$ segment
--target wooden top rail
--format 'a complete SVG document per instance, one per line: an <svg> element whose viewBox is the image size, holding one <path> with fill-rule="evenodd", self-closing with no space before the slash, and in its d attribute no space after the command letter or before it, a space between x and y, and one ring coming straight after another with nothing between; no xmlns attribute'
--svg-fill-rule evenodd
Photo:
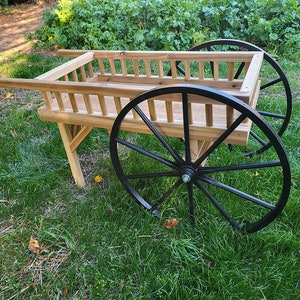
<svg viewBox="0 0 300 300"><path fill-rule="evenodd" d="M82 55L88 52L93 52L95 58L130 59L138 59L145 60L143 59L160 60L170 60L183 61L186 59L197 61L209 61L213 59L213 61L223 61L228 62L230 61L235 62L246 61L251 62L253 54L257 54L260 56L264 56L258 51L216 51L212 52L208 51L207 52L201 51L202 52L196 51L132 51L110 50L77 50L61 49L57 51L57 55L64 57L77 57Z"/></svg>
<svg viewBox="0 0 300 300"><path fill-rule="evenodd" d="M64 75L76 70L78 66L82 66L92 61L94 57L94 56L93 52L87 52L82 55L68 62L64 63L64 64L37 77L36 78L36 79L41 80L56 80L64 76Z"/></svg>
<svg viewBox="0 0 300 300"><path fill-rule="evenodd" d="M56 81L29 79L22 79L0 78L0 87L19 88L31 90L38 90L42 92L62 92L78 94L88 94L114 96L118 96L120 97L125 95L129 97L135 97L139 93L149 90L149 85L141 85L133 86L129 84L127 85L123 85L118 88L118 85L114 85L114 89L109 83L102 83L100 84L96 82L94 83L86 82Z"/></svg>

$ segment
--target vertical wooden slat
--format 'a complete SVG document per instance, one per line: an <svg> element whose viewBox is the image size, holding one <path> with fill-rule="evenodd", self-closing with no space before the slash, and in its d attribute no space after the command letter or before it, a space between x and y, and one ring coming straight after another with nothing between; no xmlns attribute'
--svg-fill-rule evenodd
<svg viewBox="0 0 300 300"><path fill-rule="evenodd" d="M150 118L152 121L156 121L157 120L157 116L156 111L155 104L153 99L149 100L147 100L148 106L150 117Z"/></svg>
<svg viewBox="0 0 300 300"><path fill-rule="evenodd" d="M206 121L206 126L210 126L209 127L213 126L213 109L212 104L205 104Z"/></svg>
<svg viewBox="0 0 300 300"><path fill-rule="evenodd" d="M55 96L58 104L58 106L60 110L61 111L65 111L65 107L63 101L62 96L60 92L55 92Z"/></svg>
<svg viewBox="0 0 300 300"><path fill-rule="evenodd" d="M113 59L109 59L110 71L112 75L116 75L116 73L114 61Z"/></svg>
<svg viewBox="0 0 300 300"><path fill-rule="evenodd" d="M170 61L171 65L172 78L177 78L177 72L176 65L176 61L172 60Z"/></svg>
<svg viewBox="0 0 300 300"><path fill-rule="evenodd" d="M105 70L103 62L103 60L101 59L96 60L98 61L99 69L101 75L104 75L105 74Z"/></svg>
<svg viewBox="0 0 300 300"><path fill-rule="evenodd" d="M133 63L134 75L137 77L139 77L139 73L138 60L137 59L133 59L132 62Z"/></svg>
<svg viewBox="0 0 300 300"><path fill-rule="evenodd" d="M145 60L144 63L145 61L146 75L149 79L151 76L151 71L150 60Z"/></svg>
<svg viewBox="0 0 300 300"><path fill-rule="evenodd" d="M85 66L82 66L78 69L80 69L80 73L82 78L82 82L86 82L87 80L86 73L84 67Z"/></svg>
<svg viewBox="0 0 300 300"><path fill-rule="evenodd" d="M117 114L119 114L121 112L122 108L122 106L120 97L114 97L114 101Z"/></svg>
<svg viewBox="0 0 300 300"><path fill-rule="evenodd" d="M228 128L233 122L234 116L234 109L232 107L226 106L226 124Z"/></svg>
<svg viewBox="0 0 300 300"><path fill-rule="evenodd" d="M78 78L76 70L74 70L73 72L72 70L72 74L73 80L74 82L78 82Z"/></svg>
<svg viewBox="0 0 300 300"><path fill-rule="evenodd" d="M105 101L105 99L103 95L98 95L98 99L101 111L103 116L107 116L108 114L107 107Z"/></svg>
<svg viewBox="0 0 300 300"><path fill-rule="evenodd" d="M184 61L184 65L185 69L184 68L185 72L185 78L189 80L191 76L190 71L190 61Z"/></svg>
<svg viewBox="0 0 300 300"><path fill-rule="evenodd" d="M93 114L93 110L90 99L90 95L88 94L83 94L83 96L85 104L86 109L88 114Z"/></svg>
<svg viewBox="0 0 300 300"><path fill-rule="evenodd" d="M68 93L71 105L73 112L78 112L78 108L76 100L74 93Z"/></svg>
<svg viewBox="0 0 300 300"><path fill-rule="evenodd" d="M45 103L45 105L47 109L51 109L52 108L52 104L53 100L50 92L48 91L42 91L41 93Z"/></svg>
<svg viewBox="0 0 300 300"><path fill-rule="evenodd" d="M245 62L245 69L244 67L245 73L245 77L247 73L250 65L250 62Z"/></svg>
<svg viewBox="0 0 300 300"><path fill-rule="evenodd" d="M234 62L228 62L228 80L230 81L234 80Z"/></svg>
<svg viewBox="0 0 300 300"><path fill-rule="evenodd" d="M89 77L93 77L94 75L93 67L92 66L91 62L90 61L87 65L88 67L88 71Z"/></svg>
<svg viewBox="0 0 300 300"><path fill-rule="evenodd" d="M166 101L165 104L166 109L167 121L170 123L174 122L173 110L172 101Z"/></svg>
<svg viewBox="0 0 300 300"><path fill-rule="evenodd" d="M64 82L65 81L69 81L68 73L67 75L66 73L63 77Z"/></svg>
<svg viewBox="0 0 300 300"><path fill-rule="evenodd" d="M127 73L126 60L124 59L120 59L122 72L122 75L125 76L127 75Z"/></svg>
<svg viewBox="0 0 300 300"><path fill-rule="evenodd" d="M199 73L199 78L200 80L204 79L204 62L203 61L199 61L199 71L198 69Z"/></svg>
<svg viewBox="0 0 300 300"><path fill-rule="evenodd" d="M214 61L213 64L213 74L214 72L213 76L214 80L219 80L219 63L218 61Z"/></svg>
<svg viewBox="0 0 300 300"><path fill-rule="evenodd" d="M162 60L158 60L158 68L159 78L163 78L164 76L163 61Z"/></svg>

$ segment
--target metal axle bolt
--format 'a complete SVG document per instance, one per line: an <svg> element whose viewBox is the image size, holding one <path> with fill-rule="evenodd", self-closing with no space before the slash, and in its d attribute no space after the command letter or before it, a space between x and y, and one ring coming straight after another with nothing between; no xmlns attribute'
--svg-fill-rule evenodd
<svg viewBox="0 0 300 300"><path fill-rule="evenodd" d="M190 182L191 180L191 176L187 175L188 174L183 174L182 177L183 182L186 183Z"/></svg>

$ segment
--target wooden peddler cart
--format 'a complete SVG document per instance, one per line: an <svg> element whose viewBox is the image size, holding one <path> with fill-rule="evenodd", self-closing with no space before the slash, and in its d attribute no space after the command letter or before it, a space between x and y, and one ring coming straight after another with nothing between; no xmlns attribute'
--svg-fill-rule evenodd
<svg viewBox="0 0 300 300"><path fill-rule="evenodd" d="M195 210L201 211L199 221L202 214L214 215L216 209L234 228L244 232L254 232L266 226L280 214L288 199L291 181L289 162L280 138L287 125L290 115L290 90L284 74L275 62L262 50L250 44L238 41L224 40L210 42L189 51L128 51L60 50L57 54L73 58L64 64L34 79L0 79L0 86L40 90L45 104L37 110L41 120L57 123L75 182L80 187L86 186L76 149L94 127L107 129L110 136L110 152L113 166L118 177L129 193L137 202L156 215L173 216L184 215L185 202L189 205L188 216L195 222ZM279 76L279 80L268 82L265 87L282 82L286 97L287 108L284 114L256 110L262 88L260 77L262 65L266 59ZM270 116L282 122L277 131L262 116ZM224 50L214 51L216 46L238 46L238 51Z"/></svg>

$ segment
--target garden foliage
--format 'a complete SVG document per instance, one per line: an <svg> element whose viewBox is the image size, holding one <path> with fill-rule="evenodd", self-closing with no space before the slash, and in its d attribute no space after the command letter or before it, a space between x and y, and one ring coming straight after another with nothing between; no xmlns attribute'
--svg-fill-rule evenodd
<svg viewBox="0 0 300 300"><path fill-rule="evenodd" d="M43 15L44 25L35 34L39 46L44 47L58 46L63 48L117 49L145 50L149 49L160 50L186 50L195 44L217 38L231 38L244 40L266 48L274 54L284 55L294 59L300 56L300 7L297 0L247 0L243 1L231 0L160 0L153 1L137 0L59 0L58 6Z"/></svg>
<svg viewBox="0 0 300 300"><path fill-rule="evenodd" d="M31 2L27 0L0 0L0 11L3 7L4 8L9 5L15 5L24 3Z"/></svg>

